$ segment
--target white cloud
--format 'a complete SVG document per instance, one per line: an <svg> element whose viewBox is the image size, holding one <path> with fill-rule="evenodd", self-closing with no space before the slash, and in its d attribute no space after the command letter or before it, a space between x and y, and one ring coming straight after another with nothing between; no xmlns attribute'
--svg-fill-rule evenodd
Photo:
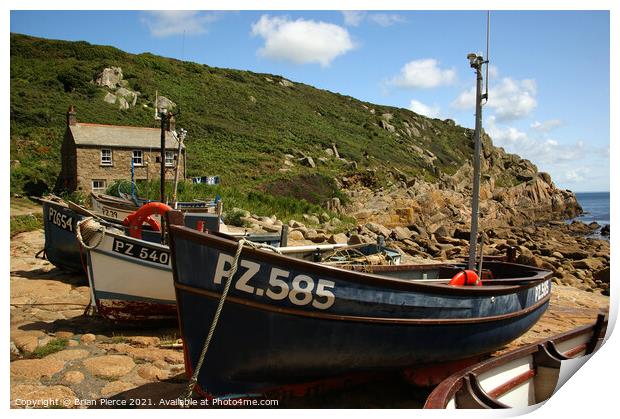
<svg viewBox="0 0 620 419"><path fill-rule="evenodd" d="M528 115L537 105L536 94L537 96L537 88L535 80L531 79L515 80L506 76L497 84L489 86L489 99L486 107L494 109L497 120L506 121L522 118ZM460 110L473 109L475 105L475 86L470 89L464 91L452 102L452 106Z"/></svg>
<svg viewBox="0 0 620 419"><path fill-rule="evenodd" d="M358 26L365 20L381 26L386 27L399 23L405 22L407 20L402 16L397 14L379 13L371 13L364 11L342 11L345 25L350 26Z"/></svg>
<svg viewBox="0 0 620 419"><path fill-rule="evenodd" d="M218 19L218 15L214 13L209 13L198 11L169 10L171 11L146 11L141 14L141 22L147 26L152 36L157 37L165 37L184 34L191 35L201 34L207 32L207 26Z"/></svg>
<svg viewBox="0 0 620 419"><path fill-rule="evenodd" d="M367 12L361 11L342 11L343 16L345 25L350 26L359 26L360 23L364 20L366 13Z"/></svg>
<svg viewBox="0 0 620 419"><path fill-rule="evenodd" d="M609 158L610 154L610 146L608 145L602 149L600 154L604 157Z"/></svg>
<svg viewBox="0 0 620 419"><path fill-rule="evenodd" d="M496 125L496 117L492 116L487 119L485 130L491 137L495 145L505 148L509 152L518 154L537 163L548 164L556 164L562 162L576 161L582 159L586 149L584 142L579 140L572 144L563 144L552 138L535 139L514 127Z"/></svg>
<svg viewBox="0 0 620 419"><path fill-rule="evenodd" d="M436 105L430 106L423 103L417 100L411 99L409 109L414 112L418 114L426 116L432 118L438 118L440 114L440 107Z"/></svg>
<svg viewBox="0 0 620 419"><path fill-rule="evenodd" d="M451 104L451 106L460 110L473 110L475 106L475 101L476 93L475 86L469 89L461 92L457 97Z"/></svg>
<svg viewBox="0 0 620 419"><path fill-rule="evenodd" d="M535 81L531 79L525 79L520 81L509 78L503 78L499 85L495 86L489 93L489 106L495 109L498 119L503 120L510 120L525 117L537 106L536 96L537 90Z"/></svg>
<svg viewBox="0 0 620 419"><path fill-rule="evenodd" d="M586 191L609 190L609 156L604 154L609 151L609 147L600 147L582 140L577 140L572 143L560 141L539 135L530 136L525 132L514 127L498 124L496 117L492 116L485 119L485 130L491 137L495 145L504 147L507 152L514 153L535 163L540 171L551 173L554 182L560 187L576 191Z"/></svg>
<svg viewBox="0 0 620 419"><path fill-rule="evenodd" d="M567 170L560 179L565 182L576 183L580 183L586 180L587 175L590 173L590 169L586 167L578 167L576 168Z"/></svg>
<svg viewBox="0 0 620 419"><path fill-rule="evenodd" d="M437 60L429 58L411 61L404 65L401 69L400 74L392 79L389 83L400 87L413 88L432 88L444 85L452 84L456 78L456 71L453 69L441 69Z"/></svg>
<svg viewBox="0 0 620 419"><path fill-rule="evenodd" d="M368 20L381 26L386 27L393 25L393 24L405 22L405 20L403 16L395 14L378 13L368 14Z"/></svg>
<svg viewBox="0 0 620 419"><path fill-rule="evenodd" d="M257 22L252 25L252 35L262 37L265 41L265 45L258 51L261 56L279 60L289 61L297 64L318 63L323 67L327 66L337 57L355 48L347 30L337 25L310 20L298 19L293 21L286 17L272 17L264 14Z"/></svg>
<svg viewBox="0 0 620 419"><path fill-rule="evenodd" d="M561 125L562 125L562 121L558 119L550 119L552 120L547 120L542 122L536 121L534 122L529 126L533 129L537 131L544 132L548 132L557 127Z"/></svg>

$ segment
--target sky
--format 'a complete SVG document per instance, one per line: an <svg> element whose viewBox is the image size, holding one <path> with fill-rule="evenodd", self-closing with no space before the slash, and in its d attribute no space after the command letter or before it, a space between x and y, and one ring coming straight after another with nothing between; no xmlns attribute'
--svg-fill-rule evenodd
<svg viewBox="0 0 620 419"><path fill-rule="evenodd" d="M427 116L454 120L460 125L473 128L475 75L466 58L469 52L484 54L486 47L486 11L289 11L10 11L10 31L53 39L82 40L95 44L110 45L131 53L150 52L154 54L221 67L282 75L288 79L375 103L406 108ZM530 160L542 171L549 172L557 186L578 192L610 190L610 44L609 11L492 11L489 80L489 100L483 109L483 126L496 145Z"/></svg>

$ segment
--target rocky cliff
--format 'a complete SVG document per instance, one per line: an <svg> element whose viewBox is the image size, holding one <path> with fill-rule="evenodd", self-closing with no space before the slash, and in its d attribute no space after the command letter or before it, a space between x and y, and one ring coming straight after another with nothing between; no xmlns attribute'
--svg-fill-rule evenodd
<svg viewBox="0 0 620 419"><path fill-rule="evenodd" d="M368 169L364 175L345 178L340 181L348 191L352 201L344 210L362 222L375 222L389 227L415 225L423 227L430 234L438 233L452 236L457 229L468 230L470 224L473 175L473 168L470 161L466 161L452 176L440 171L438 181L428 181L422 177L412 178L397 170L389 170L391 181L388 186L375 189L364 184L374 184L371 179L378 174L375 170ZM480 201L480 228L485 229L509 226L522 226L545 221L573 218L583 211L573 192L557 188L548 173L540 172L534 164L514 154L507 153L501 148L493 146L491 138L486 133L483 137ZM465 135L472 135L471 130L464 130ZM508 185L506 179L513 180Z"/></svg>

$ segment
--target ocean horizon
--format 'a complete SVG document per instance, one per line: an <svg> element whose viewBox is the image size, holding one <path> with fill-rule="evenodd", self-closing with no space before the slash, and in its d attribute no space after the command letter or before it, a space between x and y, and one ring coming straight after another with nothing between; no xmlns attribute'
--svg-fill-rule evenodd
<svg viewBox="0 0 620 419"><path fill-rule="evenodd" d="M610 192L575 192L576 199L582 207L584 212L583 214L574 219L588 224L592 222L596 222L602 226L605 225L610 224Z"/></svg>

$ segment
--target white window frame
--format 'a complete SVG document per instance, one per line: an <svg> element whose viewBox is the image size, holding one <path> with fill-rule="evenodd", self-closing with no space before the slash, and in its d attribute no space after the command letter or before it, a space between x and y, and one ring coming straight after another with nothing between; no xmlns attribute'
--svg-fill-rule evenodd
<svg viewBox="0 0 620 419"><path fill-rule="evenodd" d="M175 155L174 151L165 151L165 166L168 167L175 167Z"/></svg>
<svg viewBox="0 0 620 419"><path fill-rule="evenodd" d="M105 179L92 179L91 182L91 188L94 192L105 191L107 187L107 183ZM102 183L102 185L101 187L97 187L96 188L95 183L98 182Z"/></svg>
<svg viewBox="0 0 620 419"><path fill-rule="evenodd" d="M134 166L143 166L144 162L144 157L143 150L133 150L132 153L132 161ZM137 159L139 159L139 162L136 162ZM138 158L137 153L139 153L139 157Z"/></svg>
<svg viewBox="0 0 620 419"><path fill-rule="evenodd" d="M113 160L112 149L107 148L109 149L101 149L100 152L100 165L103 166L112 166L113 164ZM109 156L104 156L104 152L109 152ZM109 157L109 160L104 160L104 157Z"/></svg>

